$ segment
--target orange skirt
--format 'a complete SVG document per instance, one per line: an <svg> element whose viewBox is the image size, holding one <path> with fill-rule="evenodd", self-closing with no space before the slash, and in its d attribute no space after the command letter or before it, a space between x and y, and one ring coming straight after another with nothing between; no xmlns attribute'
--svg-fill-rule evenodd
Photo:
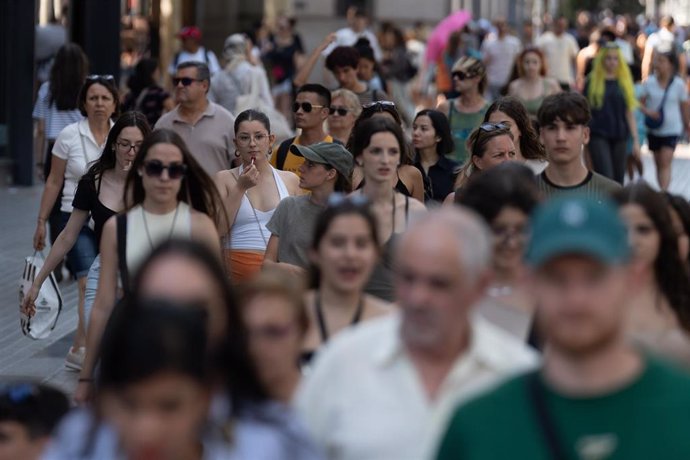
<svg viewBox="0 0 690 460"><path fill-rule="evenodd" d="M226 249L224 252L226 265L229 269L231 282L235 284L249 280L261 270L262 265L264 258L264 254L258 251L244 250L234 250Z"/></svg>

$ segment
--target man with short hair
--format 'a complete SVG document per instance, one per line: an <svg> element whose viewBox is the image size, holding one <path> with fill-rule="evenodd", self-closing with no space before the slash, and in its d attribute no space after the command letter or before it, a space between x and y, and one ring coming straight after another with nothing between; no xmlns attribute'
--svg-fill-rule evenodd
<svg viewBox="0 0 690 460"><path fill-rule="evenodd" d="M545 98L537 114L540 131L540 139L545 148L549 163L545 170L538 176L538 187L546 198L564 192L578 191L597 198L603 197L620 188L619 184L597 173L588 170L584 163L583 152L590 139L590 130L589 125L591 114L587 99L581 94L573 92L562 92Z"/></svg>
<svg viewBox="0 0 690 460"><path fill-rule="evenodd" d="M381 100L388 100L387 94L383 91L372 88L359 79L357 72L360 60L360 55L356 48L349 46L338 46L327 57L325 63L327 69L331 72L341 88L350 90L357 95L362 106Z"/></svg>
<svg viewBox="0 0 690 460"><path fill-rule="evenodd" d="M231 155L234 151L233 141L234 137L234 116L221 106L208 100L207 96L210 86L210 75L208 66L202 62L189 61L178 65L173 81L175 91L174 96L178 105L171 111L163 115L155 125L156 129L167 128L177 132L183 139L194 157L211 177L221 170L231 169Z"/></svg>
<svg viewBox="0 0 690 460"><path fill-rule="evenodd" d="M566 196L546 202L533 218L527 260L534 271L531 275L535 302L539 307L537 322L547 347L541 370L516 377L493 391L458 408L450 424L437 456L438 460L542 459L690 459L690 440L686 432L690 423L690 376L662 362L645 356L633 348L625 336L630 286L638 282L639 273L632 267L626 229L615 206L608 200L602 203L582 196Z"/></svg>
<svg viewBox="0 0 690 460"><path fill-rule="evenodd" d="M498 99L501 95L501 91L509 82L513 68L513 65L522 48L520 40L516 37L509 33L508 26L504 18L497 18L494 23L496 30L496 36L486 39L482 44L481 48L482 58L486 68L488 83L488 91L489 99L494 100Z"/></svg>
<svg viewBox="0 0 690 460"><path fill-rule="evenodd" d="M367 321L334 337L319 353L296 398L296 406L316 441L331 459L422 459L430 457L452 408L461 401L514 372L534 367L537 360L535 353L525 345L473 313L473 306L484 295L490 276L491 243L489 239L490 230L472 212L456 209L434 210L413 222L397 245L395 282L399 311L383 318Z"/></svg>
<svg viewBox="0 0 690 460"><path fill-rule="evenodd" d="M642 68L642 79L646 80L653 72L654 53L674 53L678 58L679 68L675 70L683 77L687 75L686 57L680 46L676 41L675 22L672 16L663 16L659 22L660 28L649 36L645 44L645 48L641 64Z"/></svg>
<svg viewBox="0 0 690 460"><path fill-rule="evenodd" d="M221 70L218 60L214 52L205 48L201 44L202 33L198 27L192 26L188 26L182 28L177 35L181 42L181 50L175 54L168 68L168 73L173 77L179 65L179 64L190 61L203 62L209 67L210 73L212 75Z"/></svg>
<svg viewBox="0 0 690 460"><path fill-rule="evenodd" d="M331 101L331 94L329 90L320 84L305 84L297 90L293 107L296 127L301 129L300 135L283 141L279 146L275 148L270 160L271 165L280 170L292 172L299 175L299 168L304 161L304 157L296 155L290 151L290 145L309 145L321 142L334 142L333 137L326 134L323 125L329 114Z"/></svg>
<svg viewBox="0 0 690 460"><path fill-rule="evenodd" d="M574 85L574 77L575 61L579 51L579 47L575 38L567 32L568 20L564 17L559 17L553 22L553 31L547 31L537 38L536 44L543 52L547 61L548 76L556 79L565 91Z"/></svg>

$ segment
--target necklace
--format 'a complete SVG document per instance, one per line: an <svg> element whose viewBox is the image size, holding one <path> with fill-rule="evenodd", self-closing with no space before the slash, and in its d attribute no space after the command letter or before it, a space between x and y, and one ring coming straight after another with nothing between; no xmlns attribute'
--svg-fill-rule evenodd
<svg viewBox="0 0 690 460"><path fill-rule="evenodd" d="M143 206L141 208L142 217L144 225L145 232L150 245L152 251L154 249L154 245L150 234L145 212ZM170 240L172 236L174 230L179 209L179 203L175 210L175 211L171 227L167 239Z"/></svg>
<svg viewBox="0 0 690 460"><path fill-rule="evenodd" d="M324 343L328 341L329 335L328 330L326 326L325 320L322 308L320 292L317 291L315 298L315 306L319 328L321 333L322 339ZM360 299L351 323L351 325L355 325L360 321L364 306L363 303L363 295Z"/></svg>

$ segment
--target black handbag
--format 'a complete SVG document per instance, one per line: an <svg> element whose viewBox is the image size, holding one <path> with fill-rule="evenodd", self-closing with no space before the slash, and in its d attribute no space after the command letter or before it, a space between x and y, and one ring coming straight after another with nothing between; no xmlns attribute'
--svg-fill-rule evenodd
<svg viewBox="0 0 690 460"><path fill-rule="evenodd" d="M661 102L657 111L659 114L659 118L653 118L645 115L644 122L646 127L653 130L659 128L663 125L664 121L664 117L663 106L664 106L666 97L670 88L675 80L675 76L669 83L666 88L663 95Z"/></svg>

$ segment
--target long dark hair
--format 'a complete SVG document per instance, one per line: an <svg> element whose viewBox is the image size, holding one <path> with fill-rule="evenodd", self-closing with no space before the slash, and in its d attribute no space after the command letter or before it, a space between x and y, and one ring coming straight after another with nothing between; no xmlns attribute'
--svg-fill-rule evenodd
<svg viewBox="0 0 690 460"><path fill-rule="evenodd" d="M183 178L177 199L186 203L195 210L206 214L215 222L219 222L224 212L219 194L213 181L191 154L183 139L175 132L169 129L157 129L144 139L139 151L133 162L125 183L125 209L129 210L144 201L145 193L139 172L144 165L149 149L160 143L172 144L178 148L182 154L183 162L187 168L186 174Z"/></svg>
<svg viewBox="0 0 690 460"><path fill-rule="evenodd" d="M380 246L377 228L377 221L375 216L367 203L356 203L350 198L345 197L341 203L328 206L320 215L315 224L311 247L312 251L317 251L321 242L333 223L338 217L346 215L356 215L362 217L366 222L369 228L371 237L377 251ZM314 289L318 289L320 285L320 280L321 276L320 271L316 265L311 264L309 274L309 286Z"/></svg>
<svg viewBox="0 0 690 460"><path fill-rule="evenodd" d="M443 156L455 151L455 144L451 132L449 123L447 117L442 112L431 109L424 109L417 113L414 119L415 122L420 116L426 116L430 119L436 135L440 140L436 145L436 151L438 155Z"/></svg>
<svg viewBox="0 0 690 460"><path fill-rule="evenodd" d="M213 358L217 361L217 366L228 386L232 405L231 409L235 413L241 412L248 402L257 402L265 400L267 394L258 377L248 351L248 336L234 292L227 280L227 275L221 262L206 246L198 242L184 239L170 239L156 247L140 267L133 281L132 298L141 298L142 282L156 262L169 256L179 256L201 265L219 288L227 319L225 339L218 349L212 351Z"/></svg>
<svg viewBox="0 0 690 460"><path fill-rule="evenodd" d="M150 126L145 116L138 112L126 112L119 117L109 132L104 148L100 157L89 169L82 179L95 180L102 177L102 174L106 171L114 168L116 164L116 156L115 152L116 146L116 142L121 132L128 127L134 127L140 130L144 138L150 134L151 130Z"/></svg>
<svg viewBox="0 0 690 460"><path fill-rule="evenodd" d="M498 99L489 106L484 117L484 122L488 122L492 113L501 111L514 120L520 133L520 150L523 157L527 159L546 160L546 154L543 146L539 140L539 137L522 102L518 98L507 96Z"/></svg>
<svg viewBox="0 0 690 460"><path fill-rule="evenodd" d="M348 146L348 150L352 153L354 158L358 158L369 145L373 135L382 132L389 132L393 134L399 143L401 158L405 155L406 147L406 143L402 129L399 125L389 119L381 117L365 119L360 125L353 128L351 142Z"/></svg>
<svg viewBox="0 0 690 460"><path fill-rule="evenodd" d="M677 214L682 224L685 233L690 239L690 204L684 197L666 192L664 195L669 205ZM690 253L688 259L684 261L690 271Z"/></svg>
<svg viewBox="0 0 690 460"><path fill-rule="evenodd" d="M355 158L359 155L354 153L354 141L356 133L359 131L361 125L368 120L372 119L375 115L386 112L392 116L399 127L402 127L402 119L394 103L390 101L376 101L371 104L367 105L356 119L350 134L346 147L352 153ZM401 164L411 164L413 159L413 149L403 137L403 142L401 145Z"/></svg>
<svg viewBox="0 0 690 460"><path fill-rule="evenodd" d="M653 223L660 237L659 251L654 264L654 271L656 283L669 302L681 325L686 331L690 331L690 283L688 283L688 269L681 259L678 250L678 239L674 231L669 210L663 195L643 183L635 183L613 193L613 197L620 207L629 204L635 204L641 206L646 214Z"/></svg>
<svg viewBox="0 0 690 460"><path fill-rule="evenodd" d="M49 80L50 86L49 105L55 104L56 108L61 111L74 110L78 108L78 97L80 90L88 72L89 63L87 58L80 46L74 43L67 43L60 48L56 55L55 60L50 72Z"/></svg>
<svg viewBox="0 0 690 460"><path fill-rule="evenodd" d="M128 78L127 85L134 95L138 95L145 89L152 86L156 83L153 78L153 74L158 67L158 63L155 59L149 58L143 58L135 65L133 74Z"/></svg>

